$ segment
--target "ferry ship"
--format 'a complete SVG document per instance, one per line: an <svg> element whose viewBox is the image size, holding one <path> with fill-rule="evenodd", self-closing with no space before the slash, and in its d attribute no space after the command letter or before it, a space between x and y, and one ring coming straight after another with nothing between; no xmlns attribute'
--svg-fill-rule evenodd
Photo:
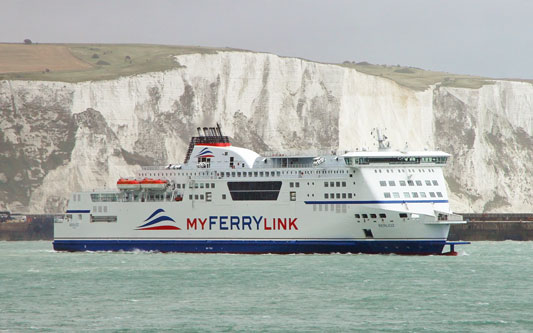
<svg viewBox="0 0 533 333"><path fill-rule="evenodd" d="M378 131L379 150L373 151L359 150L342 154L269 154L262 156L251 150L233 146L218 126L198 128L198 135L191 139L184 163L157 167L142 167L133 178L119 178L116 189L72 193L65 216L54 223L54 249L58 251L128 251L139 250L169 252L220 253L364 253L441 254L448 243L452 252L454 243L447 240L450 224L466 223L451 211L442 170L450 155L440 151L392 151Z"/></svg>

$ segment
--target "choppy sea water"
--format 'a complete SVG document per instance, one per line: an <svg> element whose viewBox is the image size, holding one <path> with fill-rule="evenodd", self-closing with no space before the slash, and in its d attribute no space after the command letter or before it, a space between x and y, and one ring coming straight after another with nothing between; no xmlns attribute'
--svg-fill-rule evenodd
<svg viewBox="0 0 533 333"><path fill-rule="evenodd" d="M460 255L456 257L433 256L363 255L254 255L131 253L59 253L52 250L51 242L0 242L0 331L192 331L366 331L403 332L533 332L533 242L479 242L459 247Z"/></svg>

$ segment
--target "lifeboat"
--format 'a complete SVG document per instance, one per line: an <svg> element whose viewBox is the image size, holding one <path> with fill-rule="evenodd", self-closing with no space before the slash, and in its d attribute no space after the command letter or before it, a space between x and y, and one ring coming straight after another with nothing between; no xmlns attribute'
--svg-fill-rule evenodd
<svg viewBox="0 0 533 333"><path fill-rule="evenodd" d="M140 181L140 187L144 189L160 190L164 190L167 186L169 181L165 180L157 179L146 178Z"/></svg>
<svg viewBox="0 0 533 333"><path fill-rule="evenodd" d="M120 178L117 182L117 186L119 190L139 190L141 186L139 181L137 180L128 179Z"/></svg>

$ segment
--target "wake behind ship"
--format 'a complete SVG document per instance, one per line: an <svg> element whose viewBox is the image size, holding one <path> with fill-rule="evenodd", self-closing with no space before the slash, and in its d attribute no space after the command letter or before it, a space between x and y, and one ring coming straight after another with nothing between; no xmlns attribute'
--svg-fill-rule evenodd
<svg viewBox="0 0 533 333"><path fill-rule="evenodd" d="M133 178L119 179L116 190L108 190L72 193L65 217L54 222L54 249L60 251L125 251L140 250L170 252L275 253L365 253L440 254L447 242L450 224L466 222L451 212L442 170L450 154L438 151L399 152L389 150L378 132L379 152L357 151L339 155L277 155L261 156L250 150L233 146L218 126L198 128L198 136L192 138L183 164L160 167L143 167Z"/></svg>

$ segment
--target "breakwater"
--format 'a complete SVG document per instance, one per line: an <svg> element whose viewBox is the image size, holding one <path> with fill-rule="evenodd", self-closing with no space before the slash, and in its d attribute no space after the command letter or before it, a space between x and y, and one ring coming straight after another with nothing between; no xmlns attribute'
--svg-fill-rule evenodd
<svg viewBox="0 0 533 333"><path fill-rule="evenodd" d="M5 241L18 241L41 240L53 240L53 231L54 215L36 215L25 215L23 219L7 219L0 223L0 240Z"/></svg>
<svg viewBox="0 0 533 333"><path fill-rule="evenodd" d="M533 214L526 213L512 214L482 214L460 213L468 223L459 225L452 225L450 229L449 240L482 241L496 241L513 240L520 241L533 240Z"/></svg>

